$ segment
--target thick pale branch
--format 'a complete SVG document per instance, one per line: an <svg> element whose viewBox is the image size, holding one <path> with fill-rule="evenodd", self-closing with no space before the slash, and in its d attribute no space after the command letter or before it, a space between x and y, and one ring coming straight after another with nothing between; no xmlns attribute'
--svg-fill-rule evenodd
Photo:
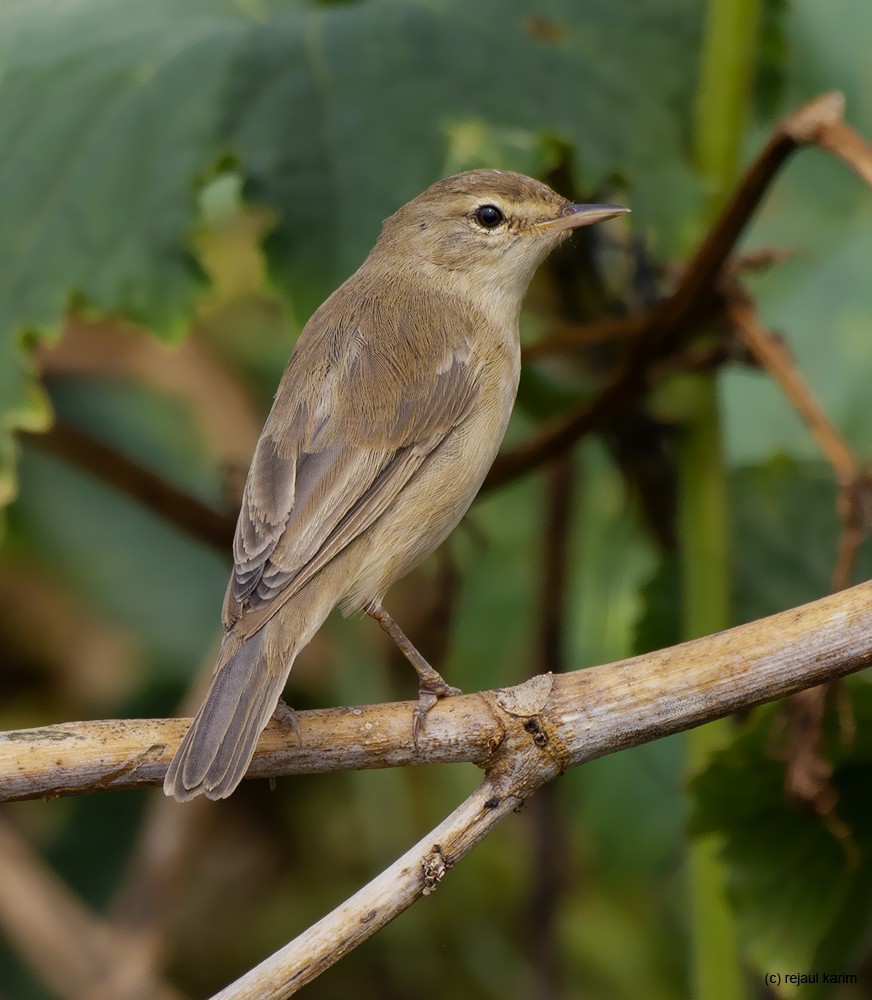
<svg viewBox="0 0 872 1000"><path fill-rule="evenodd" d="M283 728L271 726L263 735L249 773L251 777L466 761L491 769L504 761L521 729L537 744L547 744L561 769L715 719L872 665L872 581L815 602L762 620L661 651L559 676L543 675L519 687L447 699L431 712L417 752L411 744L411 702L299 713L301 746ZM0 734L0 802L159 783L188 720L116 720L65 724ZM530 685L537 685L537 701L529 702ZM525 699L520 709L511 707L516 696Z"/></svg>
<svg viewBox="0 0 872 1000"><path fill-rule="evenodd" d="M483 695L508 722L505 739L483 784L448 818L354 896L216 996L215 1000L281 1000L290 996L436 886L442 875L468 853L496 824L538 788L573 764L720 716L734 710L872 663L872 583L823 601L659 653L568 675L541 675L520 686Z"/></svg>

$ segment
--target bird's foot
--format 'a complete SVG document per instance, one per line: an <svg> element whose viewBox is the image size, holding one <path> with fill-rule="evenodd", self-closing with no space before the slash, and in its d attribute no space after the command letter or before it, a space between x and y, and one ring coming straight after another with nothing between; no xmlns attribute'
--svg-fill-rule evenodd
<svg viewBox="0 0 872 1000"><path fill-rule="evenodd" d="M271 718L282 728L286 730L293 730L295 736L298 743L302 746L302 739L300 731L298 716L295 710L288 705L282 698L280 698L273 713Z"/></svg>
<svg viewBox="0 0 872 1000"><path fill-rule="evenodd" d="M422 678L419 688L419 697L413 713L412 730L413 743L417 751L419 738L425 726L427 715L441 698L459 695L463 693L460 689L447 684L441 676L427 664L433 676L426 680Z"/></svg>
<svg viewBox="0 0 872 1000"><path fill-rule="evenodd" d="M420 653L393 619L379 603L374 602L365 609L366 613L373 617L390 637L417 672L419 679L419 698L413 714L412 734L414 746L417 750L419 737L424 727L427 715L440 698L462 694L461 690L447 684L441 676Z"/></svg>

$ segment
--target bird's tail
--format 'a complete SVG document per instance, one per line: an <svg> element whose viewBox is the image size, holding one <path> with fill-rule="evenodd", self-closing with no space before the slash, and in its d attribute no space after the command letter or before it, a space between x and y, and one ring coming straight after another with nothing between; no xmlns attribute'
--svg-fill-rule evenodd
<svg viewBox="0 0 872 1000"><path fill-rule="evenodd" d="M273 714L299 647L277 650L272 633L273 620L247 639L241 641L230 632L225 638L206 698L171 762L164 781L164 793L182 802L203 794L212 799L225 798L231 794L245 775L253 755L258 738Z"/></svg>

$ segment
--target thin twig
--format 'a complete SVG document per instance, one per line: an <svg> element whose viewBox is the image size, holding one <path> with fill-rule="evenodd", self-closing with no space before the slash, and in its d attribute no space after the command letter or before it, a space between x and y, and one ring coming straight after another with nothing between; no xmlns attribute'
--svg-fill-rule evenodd
<svg viewBox="0 0 872 1000"><path fill-rule="evenodd" d="M541 358L598 345L636 339L645 334L651 323L656 307L652 307L643 311L620 316L608 316L586 322L555 322L547 334L522 348L522 361L526 363ZM762 248L729 258L724 267L732 273L760 272L782 263L794 256L794 252L778 248ZM676 267L676 274L680 279L680 273Z"/></svg>
<svg viewBox="0 0 872 1000"><path fill-rule="evenodd" d="M841 120L844 109L844 96L838 93L828 93L814 99L781 120L764 148L746 172L706 237L691 259L674 294L664 302L659 319L657 334L669 332L672 337L715 286L722 269L742 233L759 206L775 177L792 154L803 145L816 142L824 127Z"/></svg>
<svg viewBox="0 0 872 1000"><path fill-rule="evenodd" d="M831 583L831 590L835 592L850 586L860 547L868 537L872 526L872 468L868 467L858 473L853 481L842 486L838 506L843 525Z"/></svg>
<svg viewBox="0 0 872 1000"><path fill-rule="evenodd" d="M779 386L818 444L825 458L833 468L837 481L841 485L853 482L859 473L858 464L850 448L799 372L784 341L770 333L762 322L752 299L736 287L725 298L726 316L733 328L762 367Z"/></svg>
<svg viewBox="0 0 872 1000"><path fill-rule="evenodd" d="M113 448L78 430L61 422L56 422L46 433L25 434L25 440L36 447L69 461L112 486L121 493L142 504L193 537L224 552L228 552L235 528L235 518L214 509Z"/></svg>
<svg viewBox="0 0 872 1000"><path fill-rule="evenodd" d="M840 121L844 106L843 95L833 93L818 97L784 119L745 175L708 234L689 262L674 293L652 310L634 348L599 394L572 413L560 417L528 441L498 457L485 482L486 490L515 479L572 446L581 436L599 429L623 409L627 398L645 390L649 383L648 369L709 318L718 306L717 281L730 255L777 173L796 149L832 134L826 129Z"/></svg>
<svg viewBox="0 0 872 1000"><path fill-rule="evenodd" d="M510 781L495 777L486 779L460 807L379 875L342 904L265 961L216 995L212 1000L279 1000L291 996L335 963L348 952L374 934L424 895L432 893L446 873L471 850L506 816L523 804L523 795L514 790Z"/></svg>
<svg viewBox="0 0 872 1000"><path fill-rule="evenodd" d="M761 366L779 386L818 444L824 457L832 468L840 491L838 509L843 525L831 586L832 592L849 587L860 546L872 528L872 469L862 470L855 454L803 379L783 341L768 331L760 319L753 300L736 285L725 294L725 313L734 330Z"/></svg>
<svg viewBox="0 0 872 1000"><path fill-rule="evenodd" d="M837 592L849 586L860 547L869 530L870 499L872 492L868 471L863 473L853 452L800 374L784 342L769 331L761 321L753 300L731 281L725 308L727 320L761 366L779 386L816 441L834 473L839 489L839 512L843 523L830 589ZM795 694L787 703L788 739L786 789L792 797L811 805L838 837L845 839L848 829L835 811L839 796L832 782L833 767L824 754L824 717L828 684Z"/></svg>
<svg viewBox="0 0 872 1000"><path fill-rule="evenodd" d="M522 361L527 362L541 357L604 343L633 339L642 335L649 325L653 309L645 312L615 317L606 317L586 323L562 323L555 326L548 335L524 347L522 351Z"/></svg>
<svg viewBox="0 0 872 1000"><path fill-rule="evenodd" d="M867 184L872 186L872 146L859 134L842 120L836 120L823 124L816 134L815 141L820 148L828 151L839 158L848 166Z"/></svg>

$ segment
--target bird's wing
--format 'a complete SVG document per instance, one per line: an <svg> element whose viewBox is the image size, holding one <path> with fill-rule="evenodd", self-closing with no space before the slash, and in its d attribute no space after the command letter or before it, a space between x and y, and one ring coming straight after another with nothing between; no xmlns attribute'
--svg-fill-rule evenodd
<svg viewBox="0 0 872 1000"><path fill-rule="evenodd" d="M340 326L329 325L329 317L343 311L320 309L308 324L289 363L262 434L248 476L234 542L234 566L225 601L224 618L227 628L245 614L257 628L290 596L371 525L387 509L433 451L469 413L479 392L479 368L473 361L469 340L448 330L445 312L416 299L404 310L402 326L376 301L368 300L365 310L347 311Z"/></svg>

